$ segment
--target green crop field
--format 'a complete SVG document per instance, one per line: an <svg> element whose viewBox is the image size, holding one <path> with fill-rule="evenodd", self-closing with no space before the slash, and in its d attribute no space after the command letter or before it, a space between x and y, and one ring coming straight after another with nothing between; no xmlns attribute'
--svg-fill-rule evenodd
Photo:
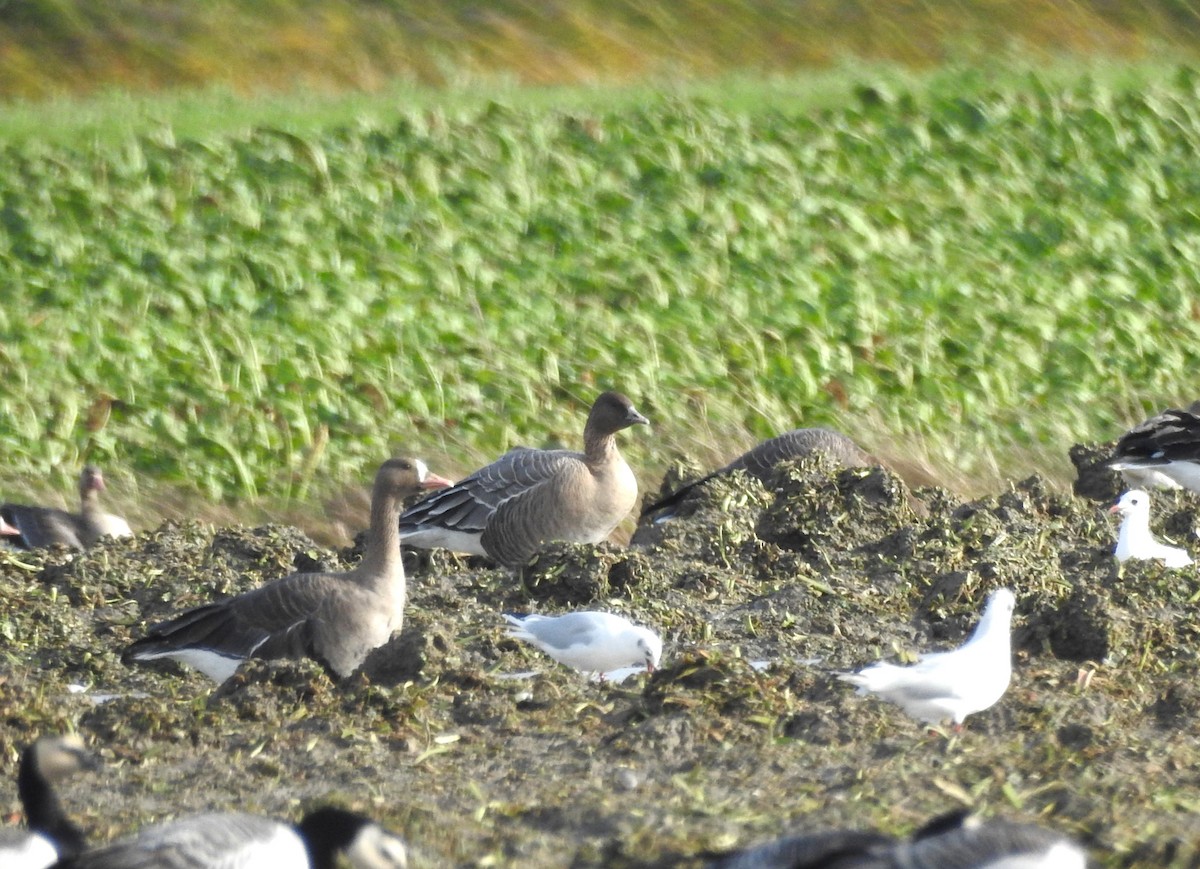
<svg viewBox="0 0 1200 869"><path fill-rule="evenodd" d="M1190 402L1200 343L1199 77L1184 66L1128 86L1019 76L992 88L967 75L960 93L848 80L817 109L788 103L786 81L769 85L773 98L732 102L643 94L606 104L559 107L514 98L444 109L428 104L295 132L284 125L184 136L169 127L50 143L24 132L0 151L0 476L3 491L69 491L80 462L97 461L129 492L165 487L232 504L294 504L365 482L382 457L402 449L449 473L461 472L515 444L577 443L587 405L605 387L627 391L655 426L622 439L646 489L677 453L715 464L756 439L799 425L838 425L883 456L964 489L1038 469L1067 480L1066 450L1074 441L1107 439L1158 406Z"/></svg>

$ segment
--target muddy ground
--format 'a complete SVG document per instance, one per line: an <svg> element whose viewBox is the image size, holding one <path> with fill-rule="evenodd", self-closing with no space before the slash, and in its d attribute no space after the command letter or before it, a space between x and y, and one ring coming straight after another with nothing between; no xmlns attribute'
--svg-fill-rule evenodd
<svg viewBox="0 0 1200 869"><path fill-rule="evenodd" d="M0 809L18 811L13 783L17 748L37 733L77 729L103 758L103 769L77 778L64 793L68 808L98 842L176 812L238 808L290 818L326 799L367 810L409 837L416 865L567 867L699 865L699 855L793 831L855 824L903 834L945 809L969 806L986 815L1033 821L1078 836L1101 866L1200 866L1200 690L1197 686L1200 574L1137 562L1118 575L1111 553L1117 524L1104 510L1118 492L1116 479L1087 465L1098 453L1081 447L1072 454L1084 474L1075 496L1031 477L983 500L965 502L936 489L911 490L884 468L838 470L813 459L780 468L768 487L740 474L702 485L673 521L639 529L631 546L553 546L520 575L446 553L408 555L410 599L404 630L347 684L336 685L308 661L250 665L216 698L206 678L176 667L127 669L119 661L120 647L168 614L303 568L350 564L358 553L326 551L292 528L224 529L173 523L77 556L64 552L0 552L0 759ZM1017 592L1013 685L998 706L970 718L961 736L931 735L892 705L859 696L829 673L919 648L957 644L974 625L987 592L1003 585ZM666 640L662 669L618 685L593 683L503 635L501 612L577 608L611 608L661 630ZM1200 497L1156 494L1154 528L1195 550Z"/></svg>

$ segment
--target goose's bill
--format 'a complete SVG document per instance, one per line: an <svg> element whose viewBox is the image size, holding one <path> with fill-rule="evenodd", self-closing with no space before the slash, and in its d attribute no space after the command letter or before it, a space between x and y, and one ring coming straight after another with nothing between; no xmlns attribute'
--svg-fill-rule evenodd
<svg viewBox="0 0 1200 869"><path fill-rule="evenodd" d="M0 536L20 536L21 532L17 528L10 524L2 517L0 517Z"/></svg>
<svg viewBox="0 0 1200 869"><path fill-rule="evenodd" d="M426 475L424 480L420 484L422 489L435 489L453 486L453 482L429 471Z"/></svg>

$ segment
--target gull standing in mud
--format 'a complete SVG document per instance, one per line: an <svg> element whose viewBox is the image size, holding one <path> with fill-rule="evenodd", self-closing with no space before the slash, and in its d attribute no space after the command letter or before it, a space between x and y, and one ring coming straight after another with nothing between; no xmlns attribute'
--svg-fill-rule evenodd
<svg viewBox="0 0 1200 869"><path fill-rule="evenodd" d="M969 639L959 648L946 652L921 654L917 663L905 667L881 661L856 673L840 674L838 678L856 685L860 694L872 693L900 706L909 716L935 725L948 718L952 720L955 731L961 731L964 717L991 707L1005 694L1011 679L1011 621L1015 606L1015 596L1009 589L998 589L991 594L979 623Z"/></svg>
<svg viewBox="0 0 1200 869"><path fill-rule="evenodd" d="M558 662L587 673L597 673L603 682L606 673L622 668L644 665L649 673L658 666L662 650L662 641L653 631L633 624L623 617L607 612L583 611L556 616L505 614L509 627L509 636L532 643Z"/></svg>
<svg viewBox="0 0 1200 869"><path fill-rule="evenodd" d="M1169 546L1155 539L1150 529L1150 498L1147 492L1136 488L1123 494L1109 512L1122 516L1114 555L1121 564L1129 559L1150 560L1162 560L1167 568L1181 568L1193 564L1193 560L1184 548Z"/></svg>

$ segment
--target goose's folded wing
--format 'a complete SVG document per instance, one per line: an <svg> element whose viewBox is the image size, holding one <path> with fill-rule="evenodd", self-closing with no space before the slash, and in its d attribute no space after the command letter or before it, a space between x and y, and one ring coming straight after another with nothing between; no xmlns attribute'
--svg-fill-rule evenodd
<svg viewBox="0 0 1200 869"><path fill-rule="evenodd" d="M1127 460L1157 463L1200 458L1200 416L1185 410L1170 409L1136 426L1120 438L1115 451L1117 463Z"/></svg>
<svg viewBox="0 0 1200 869"><path fill-rule="evenodd" d="M297 574L239 596L190 610L171 620L154 626L147 636L128 647L124 657L135 659L158 656L173 650L192 648L206 649L228 657L298 657L312 653L313 621L326 597L330 578L322 574Z"/></svg>
<svg viewBox="0 0 1200 869"><path fill-rule="evenodd" d="M0 513L7 524L15 528L20 534L20 541L26 548L40 548L61 544L77 549L85 548L81 537L78 517L64 511L55 509L11 504L0 506Z"/></svg>
<svg viewBox="0 0 1200 869"><path fill-rule="evenodd" d="M144 830L135 838L91 851L61 865L73 869L238 869L271 865L286 866L307 865L303 862L288 862L287 858L304 860L304 849L296 836L283 825L269 819L237 813L196 815Z"/></svg>
<svg viewBox="0 0 1200 869"><path fill-rule="evenodd" d="M401 532L432 526L468 533L481 533L487 527L488 521L498 507L535 489L556 475L563 466L578 460L578 455L568 451L515 448L500 458L450 487L435 492L405 510L400 519Z"/></svg>

